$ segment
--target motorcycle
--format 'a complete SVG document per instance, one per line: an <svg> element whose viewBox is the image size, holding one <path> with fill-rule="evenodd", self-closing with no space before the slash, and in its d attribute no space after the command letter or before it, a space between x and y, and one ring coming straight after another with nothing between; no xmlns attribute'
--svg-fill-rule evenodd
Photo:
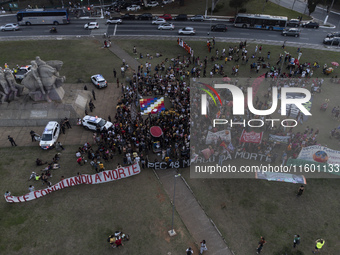
<svg viewBox="0 0 340 255"><path fill-rule="evenodd" d="M57 33L57 31L56 27L52 27L50 30L50 33Z"/></svg>

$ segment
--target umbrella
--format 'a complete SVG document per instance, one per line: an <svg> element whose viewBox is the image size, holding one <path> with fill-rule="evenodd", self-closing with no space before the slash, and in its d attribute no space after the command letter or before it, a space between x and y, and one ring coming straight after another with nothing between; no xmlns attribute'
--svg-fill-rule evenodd
<svg viewBox="0 0 340 255"><path fill-rule="evenodd" d="M339 63L337 62L331 62L332 65L338 67L339 65Z"/></svg>
<svg viewBox="0 0 340 255"><path fill-rule="evenodd" d="M162 129L158 126L154 126L150 128L150 132L153 137L160 137L163 133Z"/></svg>

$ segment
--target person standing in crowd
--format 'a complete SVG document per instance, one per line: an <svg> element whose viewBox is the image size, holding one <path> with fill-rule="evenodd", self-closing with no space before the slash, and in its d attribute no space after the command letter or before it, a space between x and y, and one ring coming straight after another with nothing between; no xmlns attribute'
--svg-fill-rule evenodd
<svg viewBox="0 0 340 255"><path fill-rule="evenodd" d="M10 135L8 135L8 139L10 142L12 146L17 146L17 145L14 140Z"/></svg>

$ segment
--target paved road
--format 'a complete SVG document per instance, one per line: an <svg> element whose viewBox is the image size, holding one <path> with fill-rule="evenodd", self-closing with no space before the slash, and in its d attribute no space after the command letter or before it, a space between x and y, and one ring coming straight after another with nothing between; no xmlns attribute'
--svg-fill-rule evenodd
<svg viewBox="0 0 340 255"><path fill-rule="evenodd" d="M57 26L58 32L57 36L70 36L74 35L79 36L99 35L105 32L110 35L121 36L167 36L178 37L177 30L185 26L193 26L196 30L196 35L193 37L205 37L208 35L221 39L236 38L260 40L279 41L287 40L288 42L297 43L305 43L318 45L322 45L322 41L326 34L336 30L329 28L310 29L304 28L301 29L301 36L298 38L291 37L283 38L279 32L275 31L266 31L262 30L237 28L233 27L231 23L224 21L213 21L197 22L185 21L187 22L174 21L175 30L171 31L161 31L157 29L157 25L152 25L150 21L123 21L123 24L119 25L105 25L105 19L96 19L72 19L70 25L61 25ZM52 36L49 32L50 26L41 25L39 26L22 26L19 31L0 32L0 40L8 38L34 36ZM228 28L228 32L211 32L210 29L211 25L218 23L225 23ZM90 21L95 21L95 20L101 23L100 29L92 31L84 29L84 24ZM16 21L15 15L0 16L0 24L10 23Z"/></svg>

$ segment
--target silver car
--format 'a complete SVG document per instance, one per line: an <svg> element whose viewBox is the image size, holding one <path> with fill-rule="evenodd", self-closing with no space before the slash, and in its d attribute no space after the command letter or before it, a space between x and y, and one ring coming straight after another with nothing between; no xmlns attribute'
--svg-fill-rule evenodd
<svg viewBox="0 0 340 255"><path fill-rule="evenodd" d="M19 30L19 28L18 24L10 23L8 24L7 24L3 26L0 27L0 30L3 31L14 31Z"/></svg>
<svg viewBox="0 0 340 255"><path fill-rule="evenodd" d="M174 30L175 26L171 23L162 23L164 24L160 24L158 27L158 30Z"/></svg>
<svg viewBox="0 0 340 255"><path fill-rule="evenodd" d="M181 35L195 35L195 29L191 27L185 27L183 28L178 30L178 34Z"/></svg>

